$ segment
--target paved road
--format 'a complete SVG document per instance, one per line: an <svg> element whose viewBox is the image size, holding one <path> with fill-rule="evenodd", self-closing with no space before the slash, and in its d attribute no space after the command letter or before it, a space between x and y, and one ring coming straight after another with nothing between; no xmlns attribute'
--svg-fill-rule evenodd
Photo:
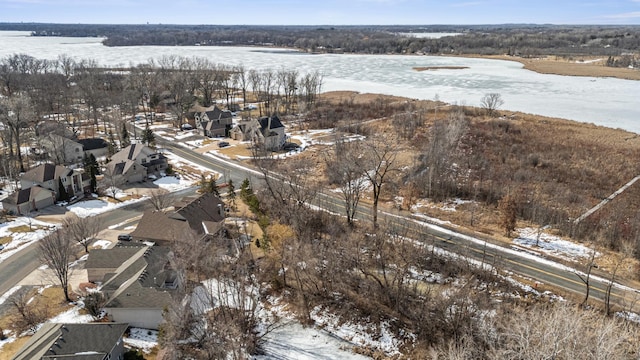
<svg viewBox="0 0 640 360"><path fill-rule="evenodd" d="M468 236L458 233L453 229L438 228L438 226L426 226L421 222L413 220L409 213L401 213L393 214L380 211L378 220L407 231L413 238L423 239L442 249L468 257L477 262L495 266L500 269L520 275L542 284L552 286L576 294L581 297L585 294L586 287L575 271L557 266L553 262L545 263L501 245L469 240ZM165 145L182 157L219 172L230 173L234 182L247 178L259 179L261 174L231 161L209 157L169 143ZM344 212L344 204L338 193L320 192L315 200L315 206L340 214ZM613 286L611 302L622 306L626 306L640 298L640 292ZM591 278L590 298L603 301L605 297L607 282ZM356 217L362 221L372 221L371 208L368 204L360 203ZM594 269L594 274L606 279L607 275Z"/></svg>
<svg viewBox="0 0 640 360"><path fill-rule="evenodd" d="M506 248L503 244L494 244L480 240L472 241L469 236L437 225L425 226L423 220L415 220L407 213L391 213L379 211L379 223L385 223L401 231L406 232L406 236L415 239L420 239L441 249L473 259L477 263L492 265L501 270L515 273L543 284L553 286L584 297L586 288L584 283L573 270L568 270L551 261L547 263L536 261L534 256L528 256L510 248ZM611 293L611 302L626 308L640 299L640 292L613 286ZM344 213L343 199L339 199L336 195L323 192L317 198L316 203L319 207L339 213ZM604 301L608 281L598 281L592 278L590 282L590 299L596 299ZM372 211L370 205L360 203L356 217L362 221L372 221ZM594 269L592 274L607 279L607 275Z"/></svg>
<svg viewBox="0 0 640 360"><path fill-rule="evenodd" d="M424 240L442 249L468 257L478 262L496 266L539 282L581 295L585 294L585 285L573 271L564 270L550 264L539 262L500 245L491 246L479 241L470 241L466 235L453 232L449 229L425 226L413 220L408 213L398 214L379 212L379 221L387 223L402 229L407 229L412 237ZM228 160L219 159L200 154L170 142L160 139L158 144L169 149L181 157L217 172L227 175L233 180L237 187L245 178L254 179L260 178L260 173ZM9 289L27 274L38 266L37 257L34 253L35 245L30 245L11 261L6 261L0 264L0 294ZM102 215L105 219L105 224L117 224L140 214L150 204L140 203ZM336 213L342 213L344 206L338 194L323 192L316 197L315 205ZM625 306L640 293L614 287L612 293L612 302ZM605 296L607 282L592 280L591 297L602 300ZM360 204L356 217L364 221L371 221L371 210L369 204Z"/></svg>
<svg viewBox="0 0 640 360"><path fill-rule="evenodd" d="M0 296L16 285L23 279L42 264L39 258L37 242L33 242L20 250L7 259L0 263ZM152 205L147 201L140 201L96 216L102 219L104 229L114 225L120 224L142 214L146 210L152 209ZM185 189L171 194L174 198L179 198L195 194L196 187Z"/></svg>

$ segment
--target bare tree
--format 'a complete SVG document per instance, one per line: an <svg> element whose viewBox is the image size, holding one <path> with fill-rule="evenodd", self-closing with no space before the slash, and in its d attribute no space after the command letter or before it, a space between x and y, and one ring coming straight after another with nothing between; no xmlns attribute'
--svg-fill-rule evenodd
<svg viewBox="0 0 640 360"><path fill-rule="evenodd" d="M595 257L596 253L595 249L592 249L591 254L588 261L586 265L586 272L580 272L576 271L574 272L578 277L585 285L585 296L582 302L581 301L581 306L586 306L590 295L591 286L590 279L592 270L595 264Z"/></svg>
<svg viewBox="0 0 640 360"><path fill-rule="evenodd" d="M156 189L150 191L147 201L152 204L152 205L156 211L162 211L166 208L171 204L171 199L168 192L164 190L160 189Z"/></svg>
<svg viewBox="0 0 640 360"><path fill-rule="evenodd" d="M2 103L0 107L0 115L3 121L10 130L13 143L16 147L15 152L16 153L21 172L25 171L21 149L22 141L21 137L23 129L27 128L31 122L35 119L35 116L30 99L25 95L17 95L10 98L5 98L1 99Z"/></svg>
<svg viewBox="0 0 640 360"><path fill-rule="evenodd" d="M13 327L19 332L27 331L27 330L35 332L40 325L49 317L49 310L46 304L37 304L37 302L32 302L33 298L29 292L20 292L10 298L10 303L17 313L17 317L13 319Z"/></svg>
<svg viewBox="0 0 640 360"><path fill-rule="evenodd" d="M116 166L106 166L102 172L104 176L103 181L107 188L107 192L110 194L113 199L117 200L116 196L119 190L118 187L124 182L123 177L117 174Z"/></svg>
<svg viewBox="0 0 640 360"><path fill-rule="evenodd" d="M364 175L369 181L372 187L373 193L373 204L372 208L373 222L374 227L377 227L378 211L378 205L383 185L387 182L389 174L397 169L395 168L396 156L396 150L393 144L373 139L371 139L364 143L364 154L363 159L364 171Z"/></svg>
<svg viewBox="0 0 640 360"><path fill-rule="evenodd" d="M499 208L501 212L501 225L505 231L505 236L510 237L512 232L515 230L516 226L518 208L517 203L515 198L513 194L508 194L500 200L499 204Z"/></svg>
<svg viewBox="0 0 640 360"><path fill-rule="evenodd" d="M88 249L90 245L101 230L103 223L100 217L91 216L82 218L75 216L71 218L64 218L63 224L66 234L79 244L83 246L85 253L89 253Z"/></svg>
<svg viewBox="0 0 640 360"><path fill-rule="evenodd" d="M367 179L363 174L361 162L355 160L360 158L361 152L360 145L355 142L336 141L335 151L325 159L327 173L330 183L338 184L339 188L344 200L346 217L349 224L353 224L357 210L358 205L361 198L361 194L364 190Z"/></svg>
<svg viewBox="0 0 640 360"><path fill-rule="evenodd" d="M501 94L497 93L489 93L484 95L481 99L481 107L486 110L488 116L493 116L500 107L504 104L504 100L502 98Z"/></svg>
<svg viewBox="0 0 640 360"><path fill-rule="evenodd" d="M460 110L455 110L451 112L446 120L439 120L435 122L430 131L429 141L425 156L423 158L422 166L426 167L427 173L426 181L427 195L430 197L437 195L444 196L443 191L449 187L449 184L455 184L455 174L452 170L452 164L460 152L459 150L463 137L469 132L469 121L465 118L464 113ZM438 187L440 191L436 193L436 185L441 185Z"/></svg>
<svg viewBox="0 0 640 360"><path fill-rule="evenodd" d="M71 301L69 294L69 282L71 273L70 262L74 256L73 253L73 241L71 237L62 230L58 230L44 238L38 242L38 246L41 260L54 274L61 286L63 291L64 297L67 302Z"/></svg>

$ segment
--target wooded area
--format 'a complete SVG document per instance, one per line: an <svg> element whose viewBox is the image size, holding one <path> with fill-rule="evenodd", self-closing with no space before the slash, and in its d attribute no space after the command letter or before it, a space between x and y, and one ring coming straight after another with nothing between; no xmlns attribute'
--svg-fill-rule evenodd
<svg viewBox="0 0 640 360"><path fill-rule="evenodd" d="M338 52L368 54L417 54L450 55L470 54L485 55L510 55L526 57L549 55L569 58L575 56L612 56L606 65L624 67L631 65L637 68L640 61L637 53L640 48L640 26L574 25L532 25L526 24L492 25L436 25L414 26L316 26L182 25L97 25L75 24L6 24L0 24L0 30L21 30L30 31L36 36L94 36L105 37L104 44L108 46L158 45L181 46L270 46L294 48L310 52ZM413 37L410 33L459 33L459 35L435 38Z"/></svg>

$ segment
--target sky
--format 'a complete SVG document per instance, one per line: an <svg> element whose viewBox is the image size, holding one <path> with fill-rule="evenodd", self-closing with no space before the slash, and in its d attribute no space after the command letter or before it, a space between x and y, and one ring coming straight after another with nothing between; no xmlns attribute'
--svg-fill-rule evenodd
<svg viewBox="0 0 640 360"><path fill-rule="evenodd" d="M452 0L282 0L33 0L0 0L0 22L92 23L107 24L177 24L322 25L334 25L473 24L533 23L540 24L623 24L640 25L640 0Z"/></svg>

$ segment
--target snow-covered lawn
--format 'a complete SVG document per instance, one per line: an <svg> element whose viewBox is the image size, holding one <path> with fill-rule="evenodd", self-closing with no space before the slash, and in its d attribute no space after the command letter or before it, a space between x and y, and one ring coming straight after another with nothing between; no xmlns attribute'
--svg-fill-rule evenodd
<svg viewBox="0 0 640 360"><path fill-rule="evenodd" d="M67 207L70 211L74 212L77 216L82 218L99 214L109 211L134 203L142 201L146 199L146 197L140 197L142 198L132 199L116 203L114 203L104 200L97 199L85 201L82 201Z"/></svg>
<svg viewBox="0 0 640 360"><path fill-rule="evenodd" d="M371 359L367 357L345 350L345 341L339 339L327 332L318 329L314 327L303 327L300 323L294 322L289 322L267 334L264 338L265 342L263 348L266 354L252 357L253 359L260 360L269 360L282 359L286 360L311 359L345 359L350 360Z"/></svg>
<svg viewBox="0 0 640 360"><path fill-rule="evenodd" d="M174 176L166 176L152 182L159 187L167 190L170 192L181 190L192 186L196 182L193 180L181 178L178 178Z"/></svg>
<svg viewBox="0 0 640 360"><path fill-rule="evenodd" d="M561 239L560 237L549 234L542 231L540 234L540 238L538 244L536 245L538 230L533 228L523 228L518 230L519 236L513 240L515 244L567 259L574 260L577 258L589 258L594 251L584 245ZM596 256L600 255L596 252Z"/></svg>
<svg viewBox="0 0 640 360"><path fill-rule="evenodd" d="M188 160L182 158L174 154L169 151L165 151L163 154L168 158L172 165L176 169L180 169L185 166L189 166L189 167L198 171L204 174L214 174L217 173L203 166L197 164ZM189 178L195 179L199 179L200 174L190 174L193 175Z"/></svg>
<svg viewBox="0 0 640 360"><path fill-rule="evenodd" d="M112 243L108 240L96 240L90 245L94 248L97 248L106 249L110 247Z"/></svg>
<svg viewBox="0 0 640 360"><path fill-rule="evenodd" d="M15 253L21 248L27 244L41 239L47 235L60 224L55 224L47 223L28 217L19 217L14 220L0 224L0 238L11 237L11 240L5 244L5 248L0 253L0 263ZM19 227L25 229L29 227L30 225L33 230L31 231L11 231L14 229Z"/></svg>
<svg viewBox="0 0 640 360"><path fill-rule="evenodd" d="M149 353L154 347L158 345L158 331L132 327L130 330L129 336L124 338L124 343L131 347L136 348L141 350L145 353Z"/></svg>
<svg viewBox="0 0 640 360"><path fill-rule="evenodd" d="M84 306L82 302L79 302L76 306L48 320L48 322L53 323L89 323L93 321L93 316L85 314L80 314L80 311Z"/></svg>

